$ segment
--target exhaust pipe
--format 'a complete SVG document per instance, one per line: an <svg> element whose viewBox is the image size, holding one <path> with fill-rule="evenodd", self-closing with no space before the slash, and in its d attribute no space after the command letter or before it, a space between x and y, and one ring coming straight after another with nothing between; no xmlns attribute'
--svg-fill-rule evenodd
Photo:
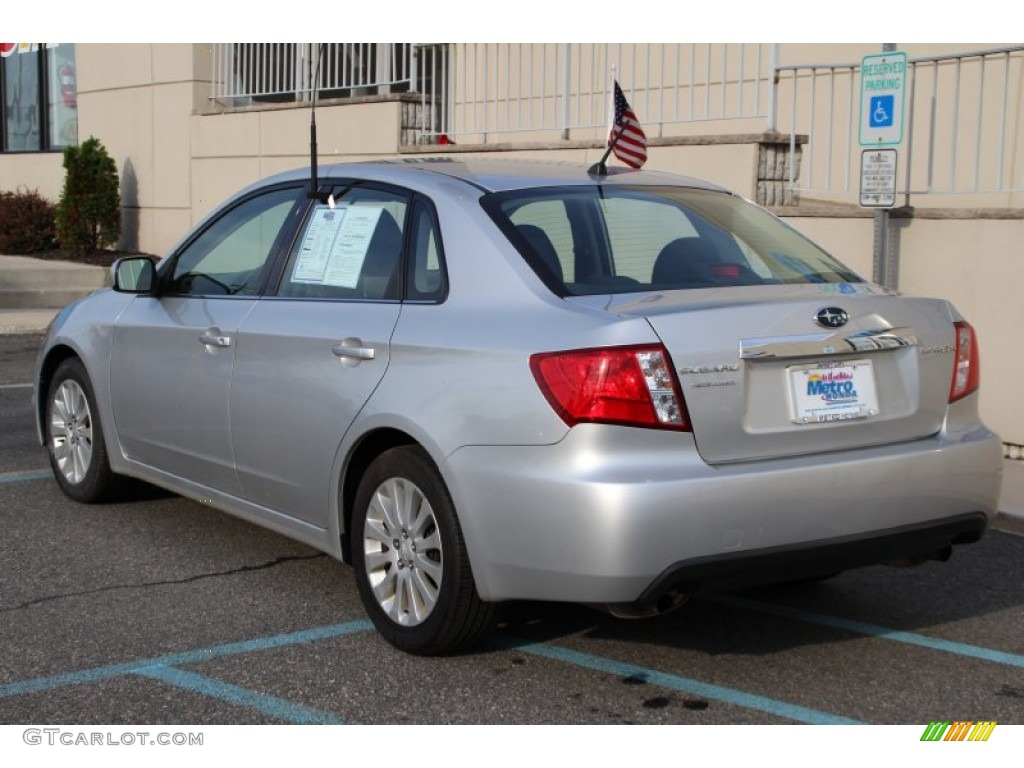
<svg viewBox="0 0 1024 768"><path fill-rule="evenodd" d="M687 602L689 595L677 590L670 590L661 594L657 599L628 603L619 603L603 604L595 606L617 618L624 619L641 619L664 615L677 609Z"/></svg>
<svg viewBox="0 0 1024 768"><path fill-rule="evenodd" d="M894 567L905 568L918 566L926 562L933 561L937 561L944 562L950 559L953 551L952 544L927 555L901 560L891 561L885 564Z"/></svg>

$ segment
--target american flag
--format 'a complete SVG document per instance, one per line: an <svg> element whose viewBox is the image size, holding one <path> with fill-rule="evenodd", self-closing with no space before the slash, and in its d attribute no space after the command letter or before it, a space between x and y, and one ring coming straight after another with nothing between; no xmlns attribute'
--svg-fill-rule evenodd
<svg viewBox="0 0 1024 768"><path fill-rule="evenodd" d="M635 114L626 99L617 81L614 81L614 115L611 129L607 143L620 161L633 168L641 168L647 159L647 141L646 136ZM615 141L616 136L620 137Z"/></svg>

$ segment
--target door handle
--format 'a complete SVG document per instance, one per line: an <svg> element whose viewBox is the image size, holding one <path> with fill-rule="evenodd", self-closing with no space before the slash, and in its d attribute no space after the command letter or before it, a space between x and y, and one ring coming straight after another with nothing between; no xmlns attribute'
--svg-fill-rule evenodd
<svg viewBox="0 0 1024 768"><path fill-rule="evenodd" d="M198 337L199 341L208 346L229 347L232 342L231 337L223 334L218 328L211 328Z"/></svg>
<svg viewBox="0 0 1024 768"><path fill-rule="evenodd" d="M361 340L354 338L346 338L340 343L332 347L332 353L336 356L344 359L360 361L367 360L371 360L375 358L375 348L362 346Z"/></svg>

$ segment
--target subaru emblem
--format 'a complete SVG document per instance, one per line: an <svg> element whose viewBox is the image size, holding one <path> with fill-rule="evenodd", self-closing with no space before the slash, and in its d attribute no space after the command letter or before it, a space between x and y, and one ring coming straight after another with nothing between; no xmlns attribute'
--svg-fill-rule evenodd
<svg viewBox="0 0 1024 768"><path fill-rule="evenodd" d="M833 329L838 328L846 324L849 319L848 313L842 309L837 307L826 307L819 310L815 316L815 321L822 327Z"/></svg>

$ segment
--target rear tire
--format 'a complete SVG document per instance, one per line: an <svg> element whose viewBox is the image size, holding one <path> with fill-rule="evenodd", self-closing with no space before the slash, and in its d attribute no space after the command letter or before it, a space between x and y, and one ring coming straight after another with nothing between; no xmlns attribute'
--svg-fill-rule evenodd
<svg viewBox="0 0 1024 768"><path fill-rule="evenodd" d="M46 397L45 425L46 444L52 469L58 484L66 495L79 502L94 503L112 498L120 488L120 477L111 471L102 428L94 394L87 372L78 358L68 358L59 364L50 383Z"/></svg>
<svg viewBox="0 0 1024 768"><path fill-rule="evenodd" d="M464 650L480 642L491 631L497 606L479 599L453 502L440 474L427 454L418 446L402 446L388 450L372 462L362 478L356 496L352 524L352 562L361 599L376 628L393 646L416 655L445 655Z"/></svg>

